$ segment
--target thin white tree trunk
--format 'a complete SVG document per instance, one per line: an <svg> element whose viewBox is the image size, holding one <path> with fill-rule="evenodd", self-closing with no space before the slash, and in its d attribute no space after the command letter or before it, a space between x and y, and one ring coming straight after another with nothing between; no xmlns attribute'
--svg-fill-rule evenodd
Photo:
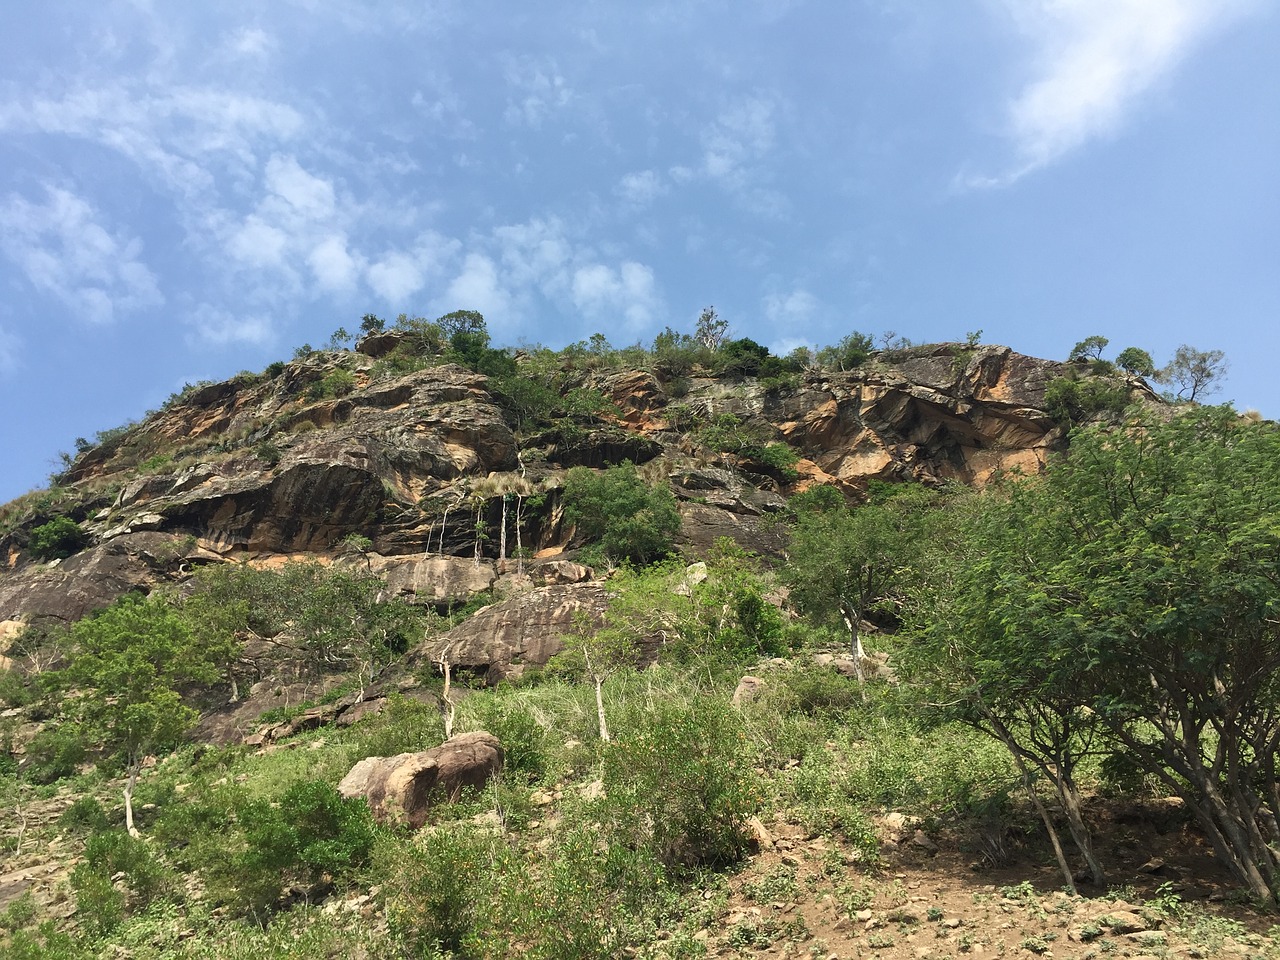
<svg viewBox="0 0 1280 960"><path fill-rule="evenodd" d="M134 838L139 838L140 834L135 825L132 802L133 792L140 771L141 761L136 761L130 764L129 771L123 791L123 795L125 808L126 828L129 835Z"/></svg>
<svg viewBox="0 0 1280 960"><path fill-rule="evenodd" d="M523 575L524 571L524 554L522 542L522 523L523 495L517 494L516 514L515 525L516 536L517 570L517 575Z"/></svg>
<svg viewBox="0 0 1280 960"><path fill-rule="evenodd" d="M500 528L499 565L505 562L506 558L507 531L508 509L508 495L504 494L502 498L501 529Z"/></svg>

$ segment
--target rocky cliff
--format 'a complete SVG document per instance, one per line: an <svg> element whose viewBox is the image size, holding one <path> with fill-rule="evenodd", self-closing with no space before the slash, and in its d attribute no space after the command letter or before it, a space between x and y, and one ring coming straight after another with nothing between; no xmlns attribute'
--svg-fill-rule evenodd
<svg viewBox="0 0 1280 960"><path fill-rule="evenodd" d="M813 484L832 484L857 500L870 480L984 483L998 470L1038 471L1063 439L1064 427L1045 410L1046 385L1080 367L1022 356L1005 347L946 344L881 353L855 371L804 373L780 383L693 375L675 378L641 370L587 369L575 374L580 389L596 391L609 401L602 411L528 420L483 376L449 364L388 376L376 359L390 348L385 337L368 339L354 351L327 352L191 391L74 460L55 492L0 507L0 623L75 619L126 592L182 579L197 565L239 558L269 565L295 556L367 565L397 592L434 605L459 600L575 548L574 532L561 522L558 493L566 469L633 461L652 479L668 481L682 505L682 545L694 555L724 535L765 554L782 546L769 516L783 509L787 494ZM61 561L39 562L29 548L32 531L57 516L70 516L86 535L87 545ZM799 460L786 470L756 456L762 443L787 445ZM727 426L755 444L711 443L706 426ZM1157 400L1140 380L1118 380L1133 399Z"/></svg>

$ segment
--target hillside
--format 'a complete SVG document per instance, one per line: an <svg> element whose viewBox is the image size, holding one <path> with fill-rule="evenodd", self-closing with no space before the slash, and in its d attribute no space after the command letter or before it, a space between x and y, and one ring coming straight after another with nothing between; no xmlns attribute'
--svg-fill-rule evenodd
<svg viewBox="0 0 1280 960"><path fill-rule="evenodd" d="M573 545L556 507L564 471L578 464L598 468L628 460L669 483L682 505L681 543L698 553L725 535L756 551L777 548L761 519L782 510L786 494L815 483L836 485L852 502L864 497L868 480L982 484L997 470L1038 471L1064 436L1062 424L1044 410L1047 383L1078 371L1079 366L1038 360L998 347L947 344L879 353L855 370L792 373L780 383L739 376L668 375L606 363L580 363L530 374L558 389L556 399L533 413L482 376L448 363L397 376L384 362L402 340L391 332L366 338L354 351L320 352L261 374L192 388L138 424L116 431L75 458L54 488L0 508L0 621L47 618L72 621L129 590L179 578L194 564L231 559L338 555L352 534L370 540L364 553L398 569L436 557L473 557L477 521L495 533L502 529L503 502L539 498L506 527L534 556L552 556ZM53 568L40 564L25 550L31 530L60 516L71 517L86 534L86 547ZM500 537L491 534L478 551L483 562L501 561ZM1126 383L1129 396L1157 402L1141 380Z"/></svg>
<svg viewBox="0 0 1280 960"><path fill-rule="evenodd" d="M474 315L453 315L457 329L411 323L222 383L193 385L138 422L81 443L54 487L0 507L3 800L12 811L0 873L0 957L527 956L553 957L1151 955L1276 954L1268 916L1251 909L1240 847L1222 845L1223 819L1199 821L1194 766L1142 765L1123 746L1140 715L1090 727L1111 690L1051 672L1056 624L1094 616L1086 589L1061 608L1033 579L1041 564L1062 578L1064 490L1089 514L1087 476L1062 466L1070 429L1089 463L1125 453L1106 433L1126 416L1175 438L1158 449L1199 451L1178 438L1247 431L1240 464L1269 463L1271 430L1227 412L1181 417L1145 384L1103 362L1058 363L974 343L830 351L825 358L775 358L748 340L706 348L673 334L650 351L584 344L564 350L493 351ZM952 637L1020 619L1025 608L1031 652L965 662ZM1067 725L1038 773L1044 718L1021 711L1044 703ZM1045 825L1075 839L1083 817L1094 841L1056 856ZM1266 514L1274 492L1265 476L1238 501ZM1239 676L1250 701L1270 702L1272 681ZM1246 756L1267 721L1242 707ZM1026 597L990 583L986 563L999 564ZM1170 464L1159 483L1216 473ZM1252 557L1249 539L1227 523L1224 542ZM980 711L939 703L979 690ZM448 798L414 786L426 770ZM1234 677L1222 663L1208 672L1229 689ZM1094 559L1083 579L1109 582ZM1126 654L1100 674L1121 678ZM1048 473L1055 487L1016 482ZM1096 541L1085 522L1079 554Z"/></svg>

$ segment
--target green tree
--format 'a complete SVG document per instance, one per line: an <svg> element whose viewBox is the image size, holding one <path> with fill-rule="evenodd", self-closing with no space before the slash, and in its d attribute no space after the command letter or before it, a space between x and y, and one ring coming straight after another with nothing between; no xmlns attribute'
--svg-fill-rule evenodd
<svg viewBox="0 0 1280 960"><path fill-rule="evenodd" d="M679 532L681 520L674 496L665 484L649 487L629 460L600 472L584 467L574 467L566 476L563 491L566 521L576 526L579 532L597 542L609 558L644 564L657 559L670 551L675 535Z"/></svg>
<svg viewBox="0 0 1280 960"><path fill-rule="evenodd" d="M179 613L160 598L127 596L93 617L79 621L70 629L71 661L59 678L71 693L63 708L93 746L101 749L104 759L122 767L126 780L123 790L127 830L136 837L131 797L144 760L151 755L168 752L180 743L199 717L197 711L183 702L179 689L190 684L216 682L220 665L210 658Z"/></svg>
<svg viewBox="0 0 1280 960"><path fill-rule="evenodd" d="M360 329L366 335L383 332L385 329L386 324L385 320L371 313L363 316L361 320Z"/></svg>
<svg viewBox="0 0 1280 960"><path fill-rule="evenodd" d="M1155 374L1155 366L1150 354L1146 350L1136 347L1126 347L1116 358L1115 364L1121 369L1130 374L1149 378Z"/></svg>
<svg viewBox="0 0 1280 960"><path fill-rule="evenodd" d="M974 552L987 558L984 571L954 578L946 608L946 637L975 683L967 691L976 698L1025 701L1065 715L1096 717L1118 754L1185 800L1223 863L1257 896L1273 900L1280 889L1280 832L1275 817L1279 795L1275 756L1280 736L1280 542L1280 433L1272 424L1249 422L1226 407L1192 410L1166 423L1154 418L1131 421L1122 432L1090 428L1074 433L1069 456L1003 503L989 498L990 519L978 526Z"/></svg>
<svg viewBox="0 0 1280 960"><path fill-rule="evenodd" d="M1068 361L1089 360L1101 360L1103 352L1109 344L1109 338L1097 335L1092 335L1075 344L1068 357Z"/></svg>
<svg viewBox="0 0 1280 960"><path fill-rule="evenodd" d="M39 560L63 559L72 555L84 547L88 542L88 534L69 517L61 516L33 529L28 544L28 550Z"/></svg>
<svg viewBox="0 0 1280 960"><path fill-rule="evenodd" d="M697 321L694 338L706 348L711 351L717 351L725 341L729 332L729 326L728 321L720 317L713 306L708 306L703 309Z"/></svg>
<svg viewBox="0 0 1280 960"><path fill-rule="evenodd" d="M1185 344L1178 347L1172 360L1155 374L1157 381L1175 388L1174 399L1194 402L1198 398L1217 392L1220 388L1220 382L1229 367L1222 350L1201 351Z"/></svg>
<svg viewBox="0 0 1280 960"><path fill-rule="evenodd" d="M1104 869L1092 849L1092 837L1083 817L1076 770L1097 744L1099 715L1082 709L1081 675L1071 659L1044 653L1053 643L1041 633L1074 629L1070 619L1042 615L1042 605L1053 601L1049 593L1031 588L1021 579L1029 565L1051 562L1073 549L1072 531L1024 523L1035 510L1029 500L1050 495L1044 484L1025 483L987 492L983 497L955 498L933 525L904 604L904 637L894 663L911 681L942 719L959 721L999 740L1011 754L1053 843L1067 886L1074 889L1073 875L1048 814L1036 792L1032 769L1042 773L1054 786L1074 840L1096 884L1105 884ZM1015 603L1024 614L1019 620L1011 619Z"/></svg>
<svg viewBox="0 0 1280 960"><path fill-rule="evenodd" d="M821 366L832 370L847 371L858 368L870 357L874 346L872 336L856 331L841 339L837 345L823 347L817 351L816 359Z"/></svg>
<svg viewBox="0 0 1280 960"><path fill-rule="evenodd" d="M921 539L922 526L936 495L915 485L880 503L872 503L850 510L827 499L813 499L818 509L802 511L792 534L783 575L791 590L791 598L798 608L818 622L847 631L859 680L864 680L865 653L860 624L876 611L894 612L911 551Z"/></svg>

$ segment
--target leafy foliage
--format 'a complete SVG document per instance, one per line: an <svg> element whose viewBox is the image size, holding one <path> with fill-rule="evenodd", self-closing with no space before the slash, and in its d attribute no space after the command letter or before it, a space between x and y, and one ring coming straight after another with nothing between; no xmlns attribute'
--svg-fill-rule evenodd
<svg viewBox="0 0 1280 960"><path fill-rule="evenodd" d="M1202 351L1185 344L1178 347L1172 360L1155 374L1157 380L1174 388L1174 399L1195 402L1198 398L1209 395L1219 390L1228 367L1223 350Z"/></svg>
<svg viewBox="0 0 1280 960"><path fill-rule="evenodd" d="M1128 373L1139 376L1150 377L1155 374L1155 367L1151 356L1147 351L1137 347L1127 347L1117 355L1115 362L1118 367Z"/></svg>
<svg viewBox="0 0 1280 960"><path fill-rule="evenodd" d="M583 467L572 468L566 475L563 494L566 521L575 525L582 534L597 542L608 557L644 564L669 553L674 538L680 527L680 517L673 495L665 484L652 487L646 484L629 460L600 472Z"/></svg>
<svg viewBox="0 0 1280 960"><path fill-rule="evenodd" d="M29 551L39 560L63 559L79 551L88 543L88 535L81 527L68 517L60 516L33 529L28 544Z"/></svg>
<svg viewBox="0 0 1280 960"><path fill-rule="evenodd" d="M1024 733L1011 729L1022 751L1053 766L1074 762L1061 749L1077 750L1088 730L1101 725L1113 749L1183 798L1207 832L1221 860L1259 897L1272 898L1280 878L1280 861L1268 841L1275 829L1262 811L1278 789L1273 745L1280 741L1280 717L1273 708L1280 694L1280 537L1273 518L1280 515L1280 434L1272 425L1242 420L1229 408L1204 408L1164 422L1138 419L1121 431L1081 430L1073 436L1071 454L1041 481L1015 484L1007 497L988 495L961 538L973 559L956 575L934 580L936 590L916 612L926 642L913 645L919 660L952 677L967 704L990 719L999 709L1018 709Z"/></svg>

